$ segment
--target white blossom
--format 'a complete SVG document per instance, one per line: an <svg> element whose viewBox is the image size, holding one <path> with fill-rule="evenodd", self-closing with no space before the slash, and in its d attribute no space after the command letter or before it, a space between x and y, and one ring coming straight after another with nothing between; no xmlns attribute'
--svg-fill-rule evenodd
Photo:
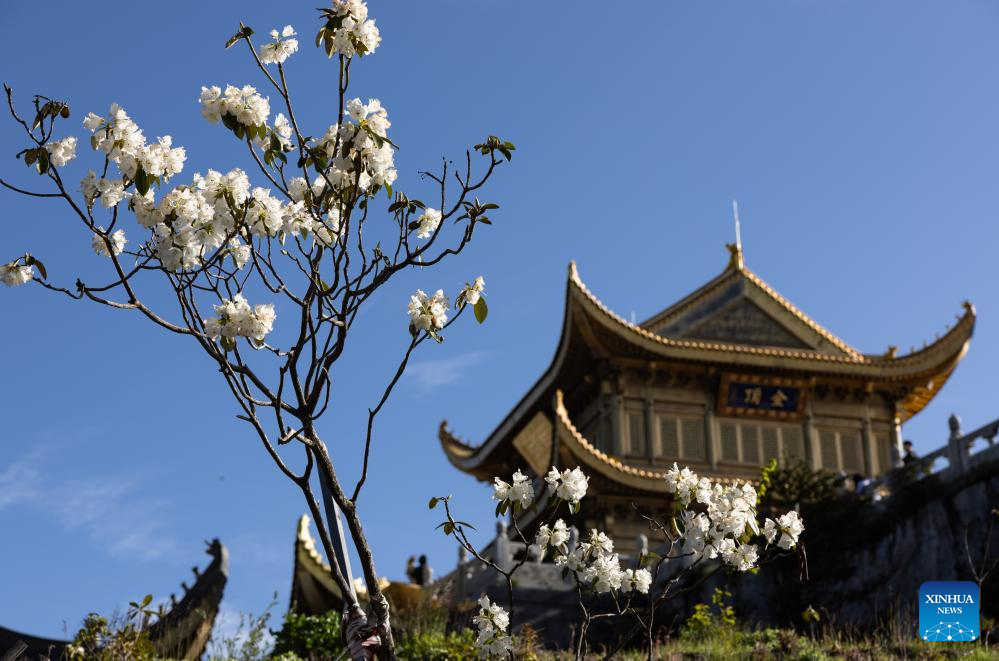
<svg viewBox="0 0 999 661"><path fill-rule="evenodd" d="M62 167L75 158L76 154L77 138L72 136L60 140L48 142L45 147L49 155L50 162L55 166Z"/></svg>
<svg viewBox="0 0 999 661"><path fill-rule="evenodd" d="M9 287L14 287L23 285L32 280L34 276L33 267L29 265L20 265L18 261L14 261L0 267L0 277L5 285Z"/></svg>
<svg viewBox="0 0 999 661"><path fill-rule="evenodd" d="M408 309L411 325L415 331L438 331L447 323L447 311L449 307L449 302L442 290L437 290L433 296L429 296L420 289L410 297Z"/></svg>
<svg viewBox="0 0 999 661"><path fill-rule="evenodd" d="M127 241L124 230L122 229L117 230L108 236L108 240L111 244L111 251L109 254L107 244L103 237L104 231L104 227L98 227L99 232L93 235L91 244L95 253L102 256L110 257L112 254L116 256L121 254Z"/></svg>
<svg viewBox="0 0 999 661"><path fill-rule="evenodd" d="M588 486L588 478L579 467L570 470L566 469L560 473L557 468L553 467L546 475L545 480L558 497L575 506L585 496Z"/></svg>
<svg viewBox="0 0 999 661"><path fill-rule="evenodd" d="M293 133L293 128L286 116L282 113L278 113L275 118L273 126L275 134L277 135L280 142L285 148L290 147L291 144L290 139Z"/></svg>
<svg viewBox="0 0 999 661"><path fill-rule="evenodd" d="M238 337L246 337L261 343L267 334L271 332L276 315L272 304L264 304L251 307L242 294L236 294L232 300L224 300L213 308L219 316L203 320L206 334L213 340L220 337L231 342Z"/></svg>
<svg viewBox="0 0 999 661"><path fill-rule="evenodd" d="M500 659L508 657L513 647L512 639L506 632L509 625L509 613L497 604L491 603L487 596L482 596L478 602L480 607L478 614L473 617L473 623L478 631L475 643L480 659Z"/></svg>
<svg viewBox="0 0 999 661"><path fill-rule="evenodd" d="M648 594L652 581L652 576L648 569L640 568L642 569L627 569L623 571L622 580L622 586L629 591L637 591L643 594Z"/></svg>
<svg viewBox="0 0 999 661"><path fill-rule="evenodd" d="M362 56L374 52L381 40L380 34L374 20L368 18L368 9L366 3L361 0L333 0L332 7L337 16L342 17L341 27L334 31L332 39L333 51L347 57L351 57L356 54Z"/></svg>
<svg viewBox="0 0 999 661"><path fill-rule="evenodd" d="M101 178L95 183L101 199L101 203L104 208L112 208L122 201L127 195L122 179L105 179Z"/></svg>
<svg viewBox="0 0 999 661"><path fill-rule="evenodd" d="M240 88L228 84L224 92L217 86L202 87L200 98L202 116L212 123L219 122L224 114L230 116L245 127L257 127L266 124L270 111L269 100L258 93L255 87L247 85Z"/></svg>
<svg viewBox="0 0 999 661"><path fill-rule="evenodd" d="M591 585L595 592L601 593L620 589L624 577L620 564L620 560L617 554L606 552L602 552L597 554L593 561L585 567L580 578L584 582Z"/></svg>
<svg viewBox="0 0 999 661"><path fill-rule="evenodd" d="M687 467L680 469L675 462L672 468L667 471L665 479L667 492L675 494L683 506L688 505L694 495L698 492L699 482L697 475Z"/></svg>
<svg viewBox="0 0 999 661"><path fill-rule="evenodd" d="M513 475L511 484L506 482L497 477L494 478L494 488L493 499L502 502L508 502L513 505L519 505L523 508L530 506L534 499L535 493L532 485L527 476L523 474L519 469Z"/></svg>
<svg viewBox="0 0 999 661"><path fill-rule="evenodd" d="M394 148L387 138L387 130L391 126L385 109L377 99L370 99L366 105L356 98L348 101L346 105L347 115L343 124L331 125L318 143L318 147L324 150L331 162L330 179L337 187L357 186L361 190L368 190L372 185L391 186L397 178L397 172L394 166ZM356 168L360 160L360 171Z"/></svg>
<svg viewBox="0 0 999 661"><path fill-rule="evenodd" d="M566 545L569 539L569 532L566 524L562 519L558 519L552 526L545 525L541 525L536 535L535 543L539 550L543 558L549 547L559 552L566 553Z"/></svg>
<svg viewBox="0 0 999 661"><path fill-rule="evenodd" d="M471 284L467 284L458 295L456 302L456 306L463 306L466 304L474 306L479 300L484 290L485 286L483 277L479 276Z"/></svg>
<svg viewBox="0 0 999 661"><path fill-rule="evenodd" d="M81 180L80 189L88 208L92 207L98 192L96 173L91 169L86 176Z"/></svg>
<svg viewBox="0 0 999 661"><path fill-rule="evenodd" d="M106 154L109 159L116 164L123 175L131 180L136 180L140 169L151 177L158 178L162 182L181 172L186 158L186 150L182 147L173 147L171 136L163 136L154 143L147 145L143 132L121 107L112 103L108 117L102 117L90 112L84 120L84 126L93 132L91 141L94 148Z"/></svg>
<svg viewBox="0 0 999 661"><path fill-rule="evenodd" d="M280 33L275 29L270 32L273 42L265 44L260 47L259 55L261 62L266 64L275 63L283 63L287 58L298 50L298 40L294 38L297 34L291 25L287 25Z"/></svg>
<svg viewBox="0 0 999 661"><path fill-rule="evenodd" d="M778 547L784 550L788 550L797 544L799 536L805 529L798 513L792 510L780 516L775 523L771 518L766 520L764 530L764 534L767 540L768 544L773 542L775 537L779 534L780 538L777 543Z"/></svg>
<svg viewBox="0 0 999 661"><path fill-rule="evenodd" d="M422 239L427 239L435 232L441 223L442 215L440 211L432 208L426 208L423 213L417 219L418 226L417 230L416 237Z"/></svg>

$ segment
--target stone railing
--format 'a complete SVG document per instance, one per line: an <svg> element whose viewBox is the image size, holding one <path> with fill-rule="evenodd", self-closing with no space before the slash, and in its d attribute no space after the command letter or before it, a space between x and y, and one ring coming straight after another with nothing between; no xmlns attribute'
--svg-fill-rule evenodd
<svg viewBox="0 0 999 661"><path fill-rule="evenodd" d="M873 481L871 487L890 486L900 481L910 481L938 472L944 479L953 480L964 474L983 462L999 458L999 451L996 447L995 441L999 431L999 418L969 433L961 434L960 419L955 415L951 415L949 421L950 433L947 444L898 468L885 474ZM944 469L937 470L936 465L939 460L944 460L948 463Z"/></svg>

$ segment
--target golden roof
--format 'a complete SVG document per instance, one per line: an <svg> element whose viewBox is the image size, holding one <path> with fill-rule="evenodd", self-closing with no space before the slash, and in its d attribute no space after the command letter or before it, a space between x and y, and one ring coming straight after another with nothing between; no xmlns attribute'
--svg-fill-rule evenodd
<svg viewBox="0 0 999 661"><path fill-rule="evenodd" d="M956 324L937 340L919 350L900 356L894 349L882 354L863 354L818 324L745 267L741 259L734 259L720 275L684 299L641 324L631 323L609 309L583 282L574 261L569 264L562 332L555 354L548 368L482 444L475 447L455 437L443 422L438 436L449 461L460 469L487 480L494 460L486 461L500 445L509 442L537 411L550 412L579 459L594 458L594 468L617 471L618 477L629 476L639 480L658 479L654 471L627 465L595 448L576 431L560 403L553 405L561 372L573 365L567 358L575 328L586 342L601 342L595 337L614 338L617 347L651 362L696 365L723 370L775 372L786 375L836 383L852 383L865 388L887 387L899 401L899 414L903 421L921 411L942 387L968 349L976 318L974 306L966 302ZM791 331L818 348L767 346L662 335L662 328L739 280L782 318L775 321L797 326ZM592 349L607 352L606 346Z"/></svg>

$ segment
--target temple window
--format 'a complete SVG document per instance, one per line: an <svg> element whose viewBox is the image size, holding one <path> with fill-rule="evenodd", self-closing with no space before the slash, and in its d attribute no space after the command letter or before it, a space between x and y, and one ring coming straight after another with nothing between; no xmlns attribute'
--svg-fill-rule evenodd
<svg viewBox="0 0 999 661"><path fill-rule="evenodd" d="M785 465L788 460L804 459L804 449L802 429L799 425L768 424L728 421L719 422L720 458L721 462L763 465L774 459Z"/></svg>
<svg viewBox="0 0 999 661"><path fill-rule="evenodd" d="M683 459L698 461L705 461L707 457L704 436L704 423L702 418L667 416L658 416L659 442L655 455L668 460Z"/></svg>
<svg viewBox="0 0 999 661"><path fill-rule="evenodd" d="M892 469L892 437L887 433L874 433L874 440L876 447L876 455L878 463L877 469L874 473L882 473Z"/></svg>
<svg viewBox="0 0 999 661"><path fill-rule="evenodd" d="M834 471L841 471L851 474L865 472L865 464L863 456L863 447L860 430L838 430L824 429L819 431L819 442L820 450L819 455L821 468Z"/></svg>
<svg viewBox="0 0 999 661"><path fill-rule="evenodd" d="M647 433L645 421L645 415L643 411L628 411L626 418L628 430L627 437L628 444L625 453L631 456L639 456L644 457L648 455Z"/></svg>

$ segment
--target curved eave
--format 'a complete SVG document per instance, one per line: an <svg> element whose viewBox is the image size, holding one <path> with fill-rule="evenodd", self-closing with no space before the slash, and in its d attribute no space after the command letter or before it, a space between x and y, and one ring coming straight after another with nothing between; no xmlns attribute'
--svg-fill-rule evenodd
<svg viewBox="0 0 999 661"><path fill-rule="evenodd" d="M538 407L550 407L551 388L566 358L572 324L569 300L571 285L567 285L562 328L553 359L545 371L482 444L475 446L466 443L454 435L449 429L446 420L441 423L438 435L442 448L450 463L463 472L470 473L483 480L491 479L489 475L481 470L483 465L503 439L510 437L512 432L530 416ZM574 272L575 267L574 262L569 269Z"/></svg>
<svg viewBox="0 0 999 661"><path fill-rule="evenodd" d="M627 321L609 309L586 287L573 263L570 269L569 297L571 302L578 305L588 317L636 347L663 358L713 364L785 369L801 372L889 382L901 382L922 378L929 379L949 373L966 350L974 329L975 313L973 306L965 303L965 313L945 335L921 350L899 357L831 353L776 347L769 347L664 337Z"/></svg>
<svg viewBox="0 0 999 661"><path fill-rule="evenodd" d="M342 593L332 576L331 568L323 559L316 547L316 543L310 532L310 518L306 515L302 515L299 520L296 538L295 568L293 574L300 568L310 575L316 581L337 598L343 600Z"/></svg>

